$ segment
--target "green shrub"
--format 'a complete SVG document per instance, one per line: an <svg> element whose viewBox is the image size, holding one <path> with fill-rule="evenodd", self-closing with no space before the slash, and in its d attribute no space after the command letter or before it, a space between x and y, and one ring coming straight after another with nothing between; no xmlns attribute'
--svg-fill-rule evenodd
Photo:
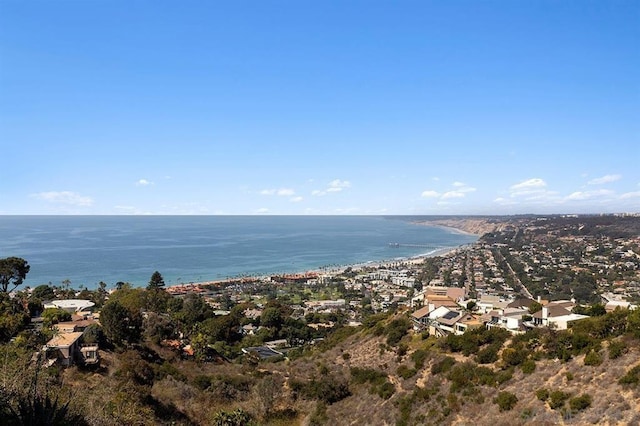
<svg viewBox="0 0 640 426"><path fill-rule="evenodd" d="M627 385L636 386L640 381L640 364L635 366L631 369L623 376L619 380L619 384L623 385Z"/></svg>
<svg viewBox="0 0 640 426"><path fill-rule="evenodd" d="M591 406L592 400L591 396L588 394L582 394L582 395L570 399L569 404L573 411L582 411L586 409Z"/></svg>
<svg viewBox="0 0 640 426"><path fill-rule="evenodd" d="M406 344L402 343L398 345L397 350L396 352L399 358L403 357L407 353L408 349L408 347Z"/></svg>
<svg viewBox="0 0 640 426"><path fill-rule="evenodd" d="M531 359L528 359L523 362L520 366L521 369L524 374L531 374L535 371L536 367L536 365L535 361Z"/></svg>
<svg viewBox="0 0 640 426"><path fill-rule="evenodd" d="M526 350L521 347L509 347L504 350L501 355L502 360L508 365L515 366L519 365L527 359L528 353Z"/></svg>
<svg viewBox="0 0 640 426"><path fill-rule="evenodd" d="M402 338L406 335L411 323L409 319L404 317L393 319L388 325L383 332L387 335L387 345L394 346L398 344Z"/></svg>
<svg viewBox="0 0 640 426"><path fill-rule="evenodd" d="M513 367L511 367L505 370L501 370L497 371L494 375L495 379L495 384L499 385L511 380L511 379L513 375Z"/></svg>
<svg viewBox="0 0 640 426"><path fill-rule="evenodd" d="M396 371L398 375L404 379L408 379L414 376L417 372L416 370L405 365L400 365Z"/></svg>
<svg viewBox="0 0 640 426"><path fill-rule="evenodd" d="M297 381L292 381L290 384L292 390L297 394L301 395L306 399L313 399L321 401L327 404L332 404L341 400L351 395L348 385L345 381L329 376L325 376L320 379L307 382Z"/></svg>
<svg viewBox="0 0 640 426"><path fill-rule="evenodd" d="M434 375L447 372L451 369L456 362L454 358L447 356L445 356L442 360L433 364L431 368L431 373Z"/></svg>
<svg viewBox="0 0 640 426"><path fill-rule="evenodd" d="M203 375L199 375L194 378L192 382L195 387L202 391L206 390L210 387L212 383L212 378L209 376Z"/></svg>
<svg viewBox="0 0 640 426"><path fill-rule="evenodd" d="M626 344L622 341L611 341L609 344L608 349L608 353L609 359L616 359L623 355L627 350L627 348Z"/></svg>
<svg viewBox="0 0 640 426"><path fill-rule="evenodd" d="M254 425L256 424L249 413L241 409L237 409L233 411L221 411L216 413L213 418L213 426L241 426Z"/></svg>
<svg viewBox="0 0 640 426"><path fill-rule="evenodd" d="M602 359L601 355L597 352L593 350L592 350L585 356L584 361L584 365L591 366L597 366L601 364L603 360Z"/></svg>
<svg viewBox="0 0 640 426"><path fill-rule="evenodd" d="M369 329L374 327L381 323L381 321L382 321L387 318L389 314L387 313L379 313L381 314L377 314L371 315L365 318L362 323L363 327Z"/></svg>
<svg viewBox="0 0 640 426"><path fill-rule="evenodd" d="M451 382L451 391L456 392L467 389L472 388L477 385L494 386L498 383L496 375L492 370L486 367L479 366L470 362L466 362L457 365L451 369L447 377Z"/></svg>
<svg viewBox="0 0 640 426"><path fill-rule="evenodd" d="M492 401L499 406L500 411L508 411L512 409L518 401L518 398L514 394L509 392L503 391L504 392L499 392L498 396Z"/></svg>
<svg viewBox="0 0 640 426"><path fill-rule="evenodd" d="M571 396L567 393L558 390L550 393L548 402L550 409L558 409L564 406L566 400Z"/></svg>
<svg viewBox="0 0 640 426"><path fill-rule="evenodd" d="M417 370L421 369L424 365L425 362L428 355L428 352L422 349L418 349L411 355L411 359L414 363L415 365L415 369Z"/></svg>
<svg viewBox="0 0 640 426"><path fill-rule="evenodd" d="M501 346L497 344L492 344L481 350L476 354L476 359L479 364L487 364L492 363L498 360L498 352Z"/></svg>
<svg viewBox="0 0 640 426"><path fill-rule="evenodd" d="M385 381L382 385L378 386L376 392L381 398L385 399L389 399L395 392L395 386L391 383L389 381Z"/></svg>
<svg viewBox="0 0 640 426"><path fill-rule="evenodd" d="M373 369L367 368L351 367L350 369L351 379L354 383L359 384L367 383L368 382L374 385L381 384L386 380L387 375L380 371Z"/></svg>
<svg viewBox="0 0 640 426"><path fill-rule="evenodd" d="M535 394L538 399L542 401L546 401L549 397L549 392L547 389L543 388L536 390Z"/></svg>
<svg viewBox="0 0 640 426"><path fill-rule="evenodd" d="M467 356L478 353L482 346L487 345L496 345L499 349L511 334L506 330L498 328L489 329L483 328L478 328L467 331L462 335L457 335L451 334L441 341L441 347L452 352L462 352Z"/></svg>

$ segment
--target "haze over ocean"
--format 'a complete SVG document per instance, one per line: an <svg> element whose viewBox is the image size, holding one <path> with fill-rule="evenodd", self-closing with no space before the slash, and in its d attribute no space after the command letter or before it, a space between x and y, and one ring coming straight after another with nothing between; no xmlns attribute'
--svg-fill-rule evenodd
<svg viewBox="0 0 640 426"><path fill-rule="evenodd" d="M0 257L18 256L27 260L32 268L23 285L33 287L51 282L54 286L69 278L72 287L95 288L100 280L112 287L118 281L129 282L136 286L145 286L154 270L161 271L167 285L215 280L241 275L256 275L303 271L325 267L415 256L431 252L433 247L453 247L474 242L478 237L456 232L450 229L413 224L405 219L369 216L0 216ZM415 244L422 247L390 247L389 243Z"/></svg>

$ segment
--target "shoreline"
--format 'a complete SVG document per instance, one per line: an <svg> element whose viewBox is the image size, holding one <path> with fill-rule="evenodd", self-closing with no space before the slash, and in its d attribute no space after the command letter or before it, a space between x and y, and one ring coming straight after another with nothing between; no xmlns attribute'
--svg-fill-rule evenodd
<svg viewBox="0 0 640 426"><path fill-rule="evenodd" d="M474 236L480 238L486 233L495 231L498 225L485 219L466 218L464 219L447 219L425 220L418 220L411 222L417 225L437 227L449 230L451 232L457 234Z"/></svg>
<svg viewBox="0 0 640 426"><path fill-rule="evenodd" d="M413 266L418 265L423 262L426 258L435 257L445 257L467 246L468 244L452 247L444 247L431 252L407 257L364 262L311 269L303 271L277 273L265 275L246 275L219 280L215 280L200 282L193 282L171 285L166 286L166 290L173 289L174 292L181 289L200 289L204 286L218 286L240 282L262 282L271 281L272 277L309 278L309 279L316 278L325 274L337 274L343 272L349 268L357 271L367 268L373 268L377 269L394 265L400 263L407 263Z"/></svg>
<svg viewBox="0 0 640 426"><path fill-rule="evenodd" d="M218 286L238 282L264 282L271 281L272 277L311 278L316 278L322 275L329 274L337 274L343 272L349 268L359 271L365 268L373 268L377 269L387 267L400 263L407 263L413 266L420 264L427 258L434 257L446 257L471 244L471 242L463 245L439 248L427 253L390 259L372 260L347 264L340 264L323 266L311 269L267 274L250 274L233 277L228 277L224 279L199 282L192 282L172 285L166 287L177 289L188 287L198 288L211 285ZM473 233L467 230L462 227L458 227L448 224L436 223L436 221L412 221L408 223L419 226L429 226L445 229L455 234L473 236L479 238L484 234Z"/></svg>

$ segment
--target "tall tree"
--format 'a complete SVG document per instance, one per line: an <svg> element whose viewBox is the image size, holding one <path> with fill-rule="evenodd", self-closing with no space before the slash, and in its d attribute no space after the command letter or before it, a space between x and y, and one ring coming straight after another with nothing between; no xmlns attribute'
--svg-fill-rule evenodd
<svg viewBox="0 0 640 426"><path fill-rule="evenodd" d="M28 262L21 258L15 257L7 257L9 258L0 259L0 291L6 293L13 290L22 284L22 283L30 269ZM10 285L14 287L9 290Z"/></svg>
<svg viewBox="0 0 640 426"><path fill-rule="evenodd" d="M138 341L141 333L142 317L139 313L128 309L123 305L117 301L110 301L104 305L100 315L100 320L105 336L113 343L117 345L121 345L126 342L129 343L134 343Z"/></svg>
<svg viewBox="0 0 640 426"><path fill-rule="evenodd" d="M147 289L148 290L164 289L165 284L164 280L160 272L156 271L152 274L152 275L148 284Z"/></svg>

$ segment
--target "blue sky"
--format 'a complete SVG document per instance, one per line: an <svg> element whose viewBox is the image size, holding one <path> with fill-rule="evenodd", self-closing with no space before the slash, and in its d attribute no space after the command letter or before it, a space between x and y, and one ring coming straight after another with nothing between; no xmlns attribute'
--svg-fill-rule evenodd
<svg viewBox="0 0 640 426"><path fill-rule="evenodd" d="M640 212L640 3L633 1L228 1L33 1L1 0L0 15L0 214L492 214Z"/></svg>

